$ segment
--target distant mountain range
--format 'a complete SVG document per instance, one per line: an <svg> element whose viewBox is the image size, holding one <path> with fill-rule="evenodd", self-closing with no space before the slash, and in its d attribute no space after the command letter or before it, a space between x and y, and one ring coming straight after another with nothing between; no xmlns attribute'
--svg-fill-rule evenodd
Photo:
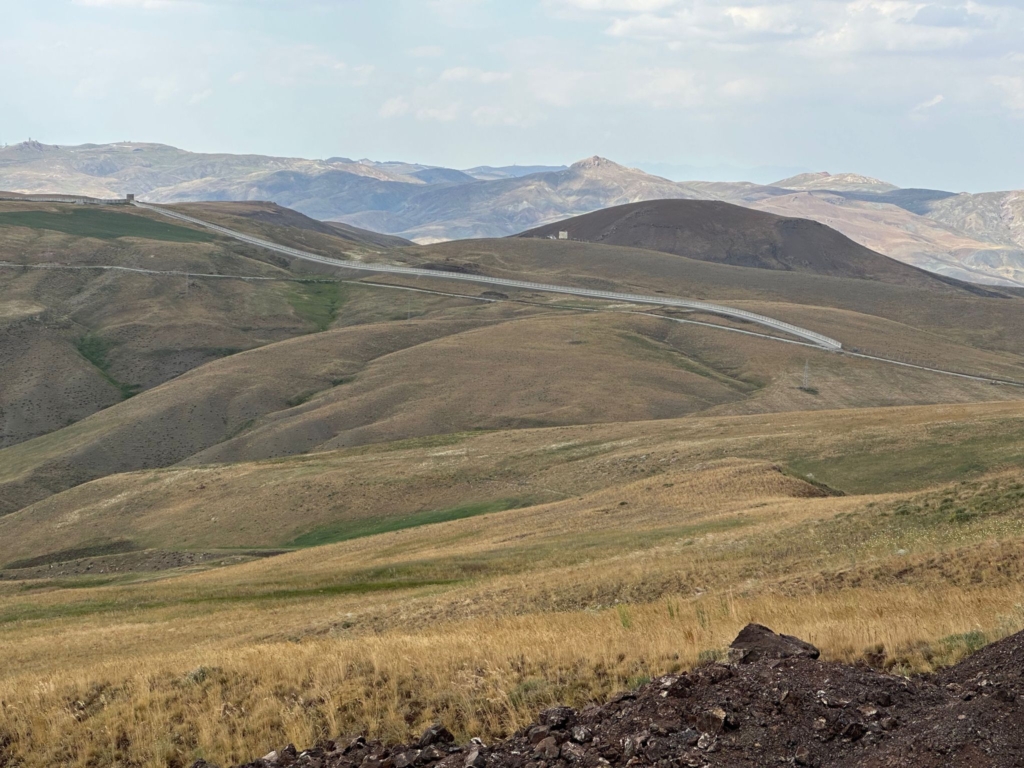
<svg viewBox="0 0 1024 768"><path fill-rule="evenodd" d="M724 201L789 217L810 219L828 225L861 244L900 261L952 277L983 283L1024 286L1024 191L959 194L938 190L902 189L878 179L852 174L805 173L767 185L739 182L675 182L595 156L566 167L536 166L479 167L461 170L394 161L382 162L335 157L322 160L245 155L192 153L161 144L127 143L62 147L26 142L0 149L0 189L18 192L55 192L107 197L133 192L141 199L161 203L206 200L272 201L311 216L427 243L453 239L507 236L570 217L613 206L654 199L700 199Z"/></svg>

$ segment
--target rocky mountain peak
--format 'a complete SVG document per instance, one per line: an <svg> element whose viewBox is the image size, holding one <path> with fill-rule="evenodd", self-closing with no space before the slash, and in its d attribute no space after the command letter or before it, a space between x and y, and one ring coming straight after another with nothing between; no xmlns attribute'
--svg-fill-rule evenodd
<svg viewBox="0 0 1024 768"><path fill-rule="evenodd" d="M805 173L775 182L771 185L787 189L800 190L866 191L879 193L896 190L897 186L875 178L853 173L832 174L828 172L821 172Z"/></svg>
<svg viewBox="0 0 1024 768"><path fill-rule="evenodd" d="M608 159L595 155L572 164L571 168L579 170L606 169L620 169L625 170L624 166L622 166Z"/></svg>

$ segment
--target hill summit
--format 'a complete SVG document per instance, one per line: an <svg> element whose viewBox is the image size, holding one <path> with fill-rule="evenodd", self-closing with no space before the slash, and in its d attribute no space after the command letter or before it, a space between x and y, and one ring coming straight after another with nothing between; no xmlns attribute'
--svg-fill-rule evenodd
<svg viewBox="0 0 1024 768"><path fill-rule="evenodd" d="M817 172L801 174L775 182L771 186L794 190L823 190L845 192L866 192L881 193L890 192L900 188L895 185L875 178L852 173L831 174L827 172Z"/></svg>
<svg viewBox="0 0 1024 768"><path fill-rule="evenodd" d="M674 199L639 202L617 206L567 219L524 232L520 237L550 237L567 230L570 239L660 251L694 259L737 266L874 280L892 283L944 288L949 281L896 261L856 243L840 233L822 224L805 219L784 217L718 201Z"/></svg>
<svg viewBox="0 0 1024 768"><path fill-rule="evenodd" d="M572 164L569 168L580 170L599 169L620 170L624 171L633 170L605 158L595 155L581 160Z"/></svg>

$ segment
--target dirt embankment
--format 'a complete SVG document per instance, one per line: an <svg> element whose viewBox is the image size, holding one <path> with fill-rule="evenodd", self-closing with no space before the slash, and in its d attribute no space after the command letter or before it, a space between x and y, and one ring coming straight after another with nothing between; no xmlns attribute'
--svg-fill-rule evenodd
<svg viewBox="0 0 1024 768"><path fill-rule="evenodd" d="M427 730L417 744L389 746L360 739L331 742L299 754L291 746L248 764L245 768L530 768L596 768L600 766L797 766L883 768L896 766L998 768L1024 765L1024 712L1020 698L1024 691L1024 632L996 643L957 666L930 677L910 679L884 674L871 668L818 661L818 650L803 642L751 624L734 641L728 664L708 664L685 674L660 678L633 692L623 693L601 706L591 705L581 711L560 707L543 712L536 723L499 744L487 746L477 741L459 747L441 725Z"/></svg>

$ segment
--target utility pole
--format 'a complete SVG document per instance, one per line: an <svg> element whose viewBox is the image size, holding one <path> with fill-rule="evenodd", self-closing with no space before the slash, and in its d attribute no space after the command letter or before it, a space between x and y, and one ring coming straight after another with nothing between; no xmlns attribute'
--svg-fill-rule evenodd
<svg viewBox="0 0 1024 768"><path fill-rule="evenodd" d="M803 373L801 390L802 389L806 391L810 389L810 382L809 361L805 360L805 364Z"/></svg>

